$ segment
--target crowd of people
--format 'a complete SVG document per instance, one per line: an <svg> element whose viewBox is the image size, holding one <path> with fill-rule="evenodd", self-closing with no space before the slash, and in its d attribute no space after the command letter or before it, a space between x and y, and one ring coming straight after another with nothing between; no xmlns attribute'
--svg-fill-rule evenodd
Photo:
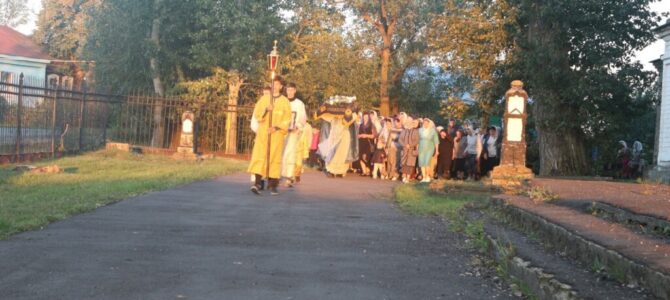
<svg viewBox="0 0 670 300"><path fill-rule="evenodd" d="M621 140L619 142L619 149L617 152L617 163L619 171L619 174L615 174L620 178L625 179L637 178L642 177L646 163L642 157L643 155L643 144L639 141L634 141L632 149L628 147L628 145L625 141Z"/></svg>
<svg viewBox="0 0 670 300"><path fill-rule="evenodd" d="M304 161L324 172L329 177L342 177L353 173L383 180L398 180L406 183L419 181L425 183L438 178L447 179L475 180L488 175L500 162L502 135L499 128L493 126L482 130L469 121L449 120L447 127L437 126L429 118L416 118L403 113L388 117L381 117L374 111L349 112L345 115L324 114L310 120L307 116L304 103L295 97L297 88L294 84L288 84L284 90L283 78L276 77L271 88L265 88L262 96L255 105L250 127L257 134L248 171L252 176L252 193L260 194L266 187L274 195L278 194L278 187L282 178L288 188L300 182Z"/></svg>
<svg viewBox="0 0 670 300"><path fill-rule="evenodd" d="M494 126L488 128L483 132L469 121L458 122L450 119L446 127L438 126L429 118L415 118L404 113L388 117L380 117L373 111L364 111L359 113L358 121L354 124L357 134L358 158L349 161L347 173L356 173L362 176L369 176L375 179L390 180L399 180L406 183L415 181L426 182L439 178L446 179L476 180L489 174L492 169L500 163L502 136L499 129ZM323 149L319 149L317 140L319 136L315 135L311 146L309 164L314 165L323 170L329 177L346 176L341 172L337 173L330 169L323 156Z"/></svg>

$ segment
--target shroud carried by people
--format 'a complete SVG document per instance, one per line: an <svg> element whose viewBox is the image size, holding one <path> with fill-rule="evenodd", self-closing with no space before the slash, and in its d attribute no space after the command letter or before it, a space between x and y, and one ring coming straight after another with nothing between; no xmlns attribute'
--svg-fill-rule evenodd
<svg viewBox="0 0 670 300"><path fill-rule="evenodd" d="M321 120L320 141L318 148L318 153L325 162L325 168L328 173L335 175L346 175L350 165L350 163L358 159L358 135L356 123L358 120L357 114L358 110L358 105L355 97L337 96L333 96L320 106L319 110L316 114L316 119Z"/></svg>

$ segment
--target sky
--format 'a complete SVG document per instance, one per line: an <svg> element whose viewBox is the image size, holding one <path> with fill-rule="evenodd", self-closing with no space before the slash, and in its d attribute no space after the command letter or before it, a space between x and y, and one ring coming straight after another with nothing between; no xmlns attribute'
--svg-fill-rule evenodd
<svg viewBox="0 0 670 300"><path fill-rule="evenodd" d="M635 58L641 62L646 70L655 70L653 66L649 62L657 59L664 53L664 44L662 40L658 40L644 49L636 53ZM17 30L28 35L32 34L36 27L36 17L41 9L41 0L28 0L28 4L32 11L32 15L30 21L26 24L18 27ZM656 2L651 5L651 10L658 12L670 12L670 0L661 0L660 2Z"/></svg>

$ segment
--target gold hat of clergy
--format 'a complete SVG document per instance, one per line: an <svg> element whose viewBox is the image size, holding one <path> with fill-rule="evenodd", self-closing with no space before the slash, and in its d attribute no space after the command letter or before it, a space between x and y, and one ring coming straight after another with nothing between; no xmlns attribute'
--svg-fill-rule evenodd
<svg viewBox="0 0 670 300"><path fill-rule="evenodd" d="M523 84L524 85L522 81L520 80L514 80L513 82L512 80L511 87L514 88L523 88Z"/></svg>

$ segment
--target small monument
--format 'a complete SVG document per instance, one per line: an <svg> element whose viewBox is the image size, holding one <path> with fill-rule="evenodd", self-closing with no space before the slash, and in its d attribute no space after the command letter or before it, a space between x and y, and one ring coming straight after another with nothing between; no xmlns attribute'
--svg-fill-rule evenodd
<svg viewBox="0 0 670 300"><path fill-rule="evenodd" d="M193 132L194 126L194 115L192 111L187 111L182 114L182 128L180 137L180 141L179 145L177 149L177 155L185 158L190 157L195 157L194 150L194 142L193 140L194 136Z"/></svg>
<svg viewBox="0 0 670 300"><path fill-rule="evenodd" d="M506 102L504 118L504 136L501 153L501 164L493 169L491 176L494 184L499 185L515 185L519 183L523 180L533 178L533 174L531 170L525 166L526 160L526 151L527 147L525 139L525 127L528 114L526 110L527 106L528 96L527 92L523 88L523 82L516 80L511 83L511 88L506 92L505 97Z"/></svg>

